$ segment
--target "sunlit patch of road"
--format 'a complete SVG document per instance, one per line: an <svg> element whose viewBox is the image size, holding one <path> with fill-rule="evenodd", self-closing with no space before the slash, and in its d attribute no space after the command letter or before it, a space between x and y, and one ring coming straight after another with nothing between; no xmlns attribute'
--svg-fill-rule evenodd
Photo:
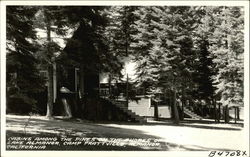
<svg viewBox="0 0 250 157"><path fill-rule="evenodd" d="M163 143L165 143L161 150L244 150L244 140L245 139L244 129L241 125L229 124L220 124L210 123L204 124L196 122L197 123L191 123L183 122L179 125L174 125L168 121L156 122L152 121L146 124L126 123L93 123L88 121L76 120L65 120L59 117L49 120L42 116L23 116L7 115L6 130L17 133L40 134L49 134L63 136L87 137L108 138L156 138Z"/></svg>

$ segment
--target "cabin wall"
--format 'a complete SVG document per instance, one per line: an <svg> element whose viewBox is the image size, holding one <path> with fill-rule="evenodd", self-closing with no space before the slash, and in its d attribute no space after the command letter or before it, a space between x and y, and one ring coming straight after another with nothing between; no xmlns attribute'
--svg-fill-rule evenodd
<svg viewBox="0 0 250 157"><path fill-rule="evenodd" d="M151 106L151 98L141 98L137 101L130 101L128 106L128 110L129 109L134 112L138 115L148 117L153 117L154 115L154 107ZM160 118L171 118L171 111L170 106L158 106L158 114Z"/></svg>

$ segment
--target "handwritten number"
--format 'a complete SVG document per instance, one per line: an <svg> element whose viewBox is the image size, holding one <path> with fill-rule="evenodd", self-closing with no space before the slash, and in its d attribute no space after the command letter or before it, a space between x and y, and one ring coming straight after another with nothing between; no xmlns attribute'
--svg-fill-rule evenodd
<svg viewBox="0 0 250 157"><path fill-rule="evenodd" d="M238 150L236 152L236 156L240 156L241 152L242 151Z"/></svg>
<svg viewBox="0 0 250 157"><path fill-rule="evenodd" d="M226 152L226 156L228 156L230 152Z"/></svg>
<svg viewBox="0 0 250 157"><path fill-rule="evenodd" d="M230 153L230 156L235 156L235 152L231 152L233 153Z"/></svg>
<svg viewBox="0 0 250 157"><path fill-rule="evenodd" d="M215 151L211 151L209 155L207 156L212 157L213 157L217 155L218 156L224 156L222 155L226 156L230 156L228 155L232 156L247 156L247 155L246 151L243 151L238 150L236 151L231 152L227 151L217 151L219 152ZM242 155L241 154L242 151Z"/></svg>
<svg viewBox="0 0 250 157"><path fill-rule="evenodd" d="M216 151L211 151L209 155L207 156L212 157L215 155Z"/></svg>
<svg viewBox="0 0 250 157"><path fill-rule="evenodd" d="M223 152L224 151L216 153L220 156L222 156Z"/></svg>

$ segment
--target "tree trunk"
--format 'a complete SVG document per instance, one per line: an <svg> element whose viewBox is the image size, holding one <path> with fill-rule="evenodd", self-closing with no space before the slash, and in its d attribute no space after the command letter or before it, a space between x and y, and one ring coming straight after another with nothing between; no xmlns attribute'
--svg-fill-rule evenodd
<svg viewBox="0 0 250 157"><path fill-rule="evenodd" d="M158 114L158 102L155 102L154 107L154 116L155 120L158 120L159 119Z"/></svg>
<svg viewBox="0 0 250 157"><path fill-rule="evenodd" d="M128 108L129 102L129 81L128 74L127 74L126 87L126 105Z"/></svg>
<svg viewBox="0 0 250 157"><path fill-rule="evenodd" d="M201 117L204 117L204 108L202 103L201 106Z"/></svg>
<svg viewBox="0 0 250 157"><path fill-rule="evenodd" d="M169 98L170 112L171 112L170 116L171 114L171 119L174 120L174 116L173 103L173 95L170 90L168 94L169 94L169 96L170 100Z"/></svg>
<svg viewBox="0 0 250 157"><path fill-rule="evenodd" d="M83 101L85 96L84 89L84 69L83 65L80 65L80 71L79 86L80 93L79 97L81 105L81 110L83 114L84 112L85 106L85 102Z"/></svg>
<svg viewBox="0 0 250 157"><path fill-rule="evenodd" d="M54 98L53 93L53 60L51 57L50 59L52 63L48 63L48 93L47 112L46 117L51 118L53 114L53 104ZM47 41L48 43L51 42L51 21L49 16L47 14L46 16L46 11L45 13L46 19L45 23L46 21L46 25ZM47 47L48 53L52 53L54 52L50 52L50 49L48 45Z"/></svg>
<svg viewBox="0 0 250 157"><path fill-rule="evenodd" d="M109 93L108 97L112 98L113 94L112 96L111 82L112 78L111 79L111 74L109 74L108 84L109 88Z"/></svg>
<svg viewBox="0 0 250 157"><path fill-rule="evenodd" d="M181 116L181 120L184 120L184 105L186 104L186 100L184 95L184 91L182 94L182 103L181 114L180 118Z"/></svg>
<svg viewBox="0 0 250 157"><path fill-rule="evenodd" d="M46 117L51 118L53 113L53 68L50 64L48 67L48 93L47 108L47 112Z"/></svg>
<svg viewBox="0 0 250 157"><path fill-rule="evenodd" d="M84 92L84 69L82 64L80 67L80 78L79 82L80 88L79 86L80 92L80 98L83 98L85 93Z"/></svg>
<svg viewBox="0 0 250 157"><path fill-rule="evenodd" d="M237 107L234 107L235 111L235 123L237 123Z"/></svg>
<svg viewBox="0 0 250 157"><path fill-rule="evenodd" d="M217 114L217 110L216 103L214 99L212 99L212 101L214 108L214 119L216 123L218 120Z"/></svg>
<svg viewBox="0 0 250 157"><path fill-rule="evenodd" d="M224 113L225 123L229 123L229 111L228 106L227 104L224 108Z"/></svg>
<svg viewBox="0 0 250 157"><path fill-rule="evenodd" d="M53 65L53 103L57 102L56 101L57 95L57 72L55 71L57 71L56 67L56 63L54 61L52 67Z"/></svg>
<svg viewBox="0 0 250 157"><path fill-rule="evenodd" d="M179 124L180 121L179 116L178 110L176 102L176 92L174 89L174 96L173 103L174 117L174 122L175 124Z"/></svg>
<svg viewBox="0 0 250 157"><path fill-rule="evenodd" d="M62 101L65 111L65 114L67 118L72 118L72 114L70 106L66 98L63 98Z"/></svg>
<svg viewBox="0 0 250 157"><path fill-rule="evenodd" d="M219 110L218 121L220 124L221 114L221 104L219 104Z"/></svg>
<svg viewBox="0 0 250 157"><path fill-rule="evenodd" d="M237 120L240 120L240 109L241 108L237 107Z"/></svg>

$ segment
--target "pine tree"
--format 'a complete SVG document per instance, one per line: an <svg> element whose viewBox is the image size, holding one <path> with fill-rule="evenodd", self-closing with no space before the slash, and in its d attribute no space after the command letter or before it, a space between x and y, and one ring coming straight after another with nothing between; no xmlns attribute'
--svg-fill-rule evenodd
<svg viewBox="0 0 250 157"><path fill-rule="evenodd" d="M137 82L138 82L144 86L147 92L152 92L153 88L155 88L154 85L157 81L158 77L157 70L158 72L157 65L157 59L159 52L159 45L157 45L157 34L156 29L158 26L153 22L159 21L159 17L157 17L157 15L151 13L157 8L155 7L140 7L139 9L134 12L135 16L139 17L133 26L136 31L134 32L137 32L132 35L133 39L133 41L131 44L131 49L132 47L134 54L133 52L134 59L137 63L137 72L138 78Z"/></svg>
<svg viewBox="0 0 250 157"><path fill-rule="evenodd" d="M196 57L193 47L192 33L197 26L196 25L199 18L195 16L195 10L191 7L141 7L139 11L135 12L140 19L134 24L138 32L134 37L136 42L133 44L136 58L138 63L139 63L138 68L139 77L138 82L143 82L147 84L149 88L153 89L158 92L163 92L168 90L173 91L173 106L175 113L175 119L176 123L180 122L177 110L176 99L182 98L183 101L188 98L192 100L191 93L194 89L194 82L192 77L195 70L195 65L194 61Z"/></svg>
<svg viewBox="0 0 250 157"><path fill-rule="evenodd" d="M162 43L162 51L166 53L165 56L165 65L163 65L163 70L161 75L161 79L164 83L166 87L170 87L173 92L174 97L173 98L174 102L173 103L174 110L178 110L175 103L177 99L182 99L182 108L186 102L187 99L191 100L193 99L190 93L194 90L195 86L193 76L195 69L195 64L194 59L195 61L196 55L193 46L194 46L192 36L193 38L193 32L196 27L197 17L193 16L195 14L195 10L191 7L168 7L165 11L163 18L162 27L165 32L165 34L162 33L161 39ZM176 121L178 124L178 119L176 116ZM177 111L175 111L177 115ZM182 116L183 118L183 111Z"/></svg>
<svg viewBox="0 0 250 157"><path fill-rule="evenodd" d="M131 47L131 43L133 39L131 35L135 32L132 26L133 25L136 18L135 14L134 16L134 11L138 8L135 6L110 6L106 11L106 12L108 19L108 24L105 30L105 34L108 40L109 49L109 53L115 57L112 57L115 64L113 67L116 67L109 70L109 75L110 81L114 79L117 81L119 80L121 81L125 81L124 77L125 79L126 77L126 89L122 92L126 93L127 102L128 104L129 99L133 99L134 95L132 91L131 90L133 85L130 78L128 73L126 73L126 66L131 62L131 58L133 53L133 49Z"/></svg>
<svg viewBox="0 0 250 157"><path fill-rule="evenodd" d="M80 90L82 96L87 93L84 93L84 78L89 75L97 74L102 71L111 71L109 70L118 71L116 68L120 66L118 62L115 62L116 58L112 53L109 53L108 49L106 36L104 34L105 29L104 29L107 22L105 13L103 11L104 7L89 6L83 7L64 7L44 7L41 9L40 24L47 33L47 38L44 42L43 50L41 51L40 60L43 60L45 64L44 65L48 68L49 76L48 97L49 95L48 104L48 110L47 115L49 118L52 114L53 104L52 100L53 100L52 94L53 88L53 84L52 79L53 73L52 68L55 62L57 62L64 66L65 68L69 66L74 67L78 67L80 70ZM66 29L75 29L72 38L67 40L66 46L63 50L52 40L51 33L53 32L63 37L63 35L67 33ZM61 55L57 57L57 52L61 50ZM114 60L113 64L110 62L111 56Z"/></svg>
<svg viewBox="0 0 250 157"><path fill-rule="evenodd" d="M216 63L216 67L218 71L214 76L214 85L215 83L217 88L216 93L219 98L219 102L225 107L225 121L229 123L228 108L234 106L243 106L243 55L244 51L243 32L244 27L243 8L239 7L218 7L213 9L213 14L216 15L214 19L215 21L213 35L209 41L213 44L210 48L211 52L213 52L214 58L214 62Z"/></svg>
<svg viewBox="0 0 250 157"><path fill-rule="evenodd" d="M73 61L76 66L80 67L81 73L90 72L100 72L101 70L106 71L110 68L109 67L115 66L115 62L113 66L108 60L109 56L110 57L115 59L115 56L108 52L107 40L104 34L105 29L104 29L107 22L106 17L103 12L104 7L93 7L79 7L67 8L72 11L67 10L72 14L69 17L70 21L76 23L79 25L74 33L72 39L68 40L66 48L64 49L69 59ZM80 16L75 19L70 19L73 14L73 18L79 14Z"/></svg>
<svg viewBox="0 0 250 157"><path fill-rule="evenodd" d="M215 92L221 96L220 102L225 106L243 106L243 55L244 51L243 32L244 21L243 16L243 9L240 7L220 7L218 8L214 8L214 14L218 15L215 19L216 23L213 34L213 38L211 38L212 45L210 48L214 56L215 56L214 61L218 69L218 73L215 76L215 82L217 83L216 87L219 89Z"/></svg>
<svg viewBox="0 0 250 157"><path fill-rule="evenodd" d="M194 80L196 84L196 88L194 91L194 98L198 99L200 101L205 100L206 104L210 104L210 103L214 97L215 92L215 88L213 84L213 75L215 74L216 70L215 65L213 62L213 58L212 53L208 50L210 50L210 38L212 35L212 30L213 32L211 25L213 25L213 21L212 18L213 18L209 13L211 12L211 8L207 7L196 7L197 13L200 16L198 26L195 30L194 38L195 38L194 42L195 48L197 55L195 66Z"/></svg>
<svg viewBox="0 0 250 157"><path fill-rule="evenodd" d="M33 26L33 22L32 20L38 8L26 6L8 6L7 9L7 46L7 107L7 111L27 113L28 112L36 112L39 110L39 106L37 106L37 101L35 98L35 94L40 92L44 90L44 78L40 77L39 72L37 68L38 62L34 56L35 53L38 49L34 41L36 38L35 32Z"/></svg>
<svg viewBox="0 0 250 157"><path fill-rule="evenodd" d="M39 39L40 49L37 54L36 56L40 61L41 66L46 69L47 69L48 76L47 81L48 86L47 89L48 89L47 96L48 100L47 101L47 110L46 117L51 118L53 114L53 105L55 98L53 92L54 91L56 87L53 83L53 78L56 74L56 63L57 57L61 52L61 47L53 40L52 33L55 33L62 36L66 34L66 32L67 32L65 28L69 25L67 19L63 14L64 8L62 7L55 7L48 6L44 7L39 7L39 9L36 15L35 24L36 27L41 30L46 32L46 39Z"/></svg>

